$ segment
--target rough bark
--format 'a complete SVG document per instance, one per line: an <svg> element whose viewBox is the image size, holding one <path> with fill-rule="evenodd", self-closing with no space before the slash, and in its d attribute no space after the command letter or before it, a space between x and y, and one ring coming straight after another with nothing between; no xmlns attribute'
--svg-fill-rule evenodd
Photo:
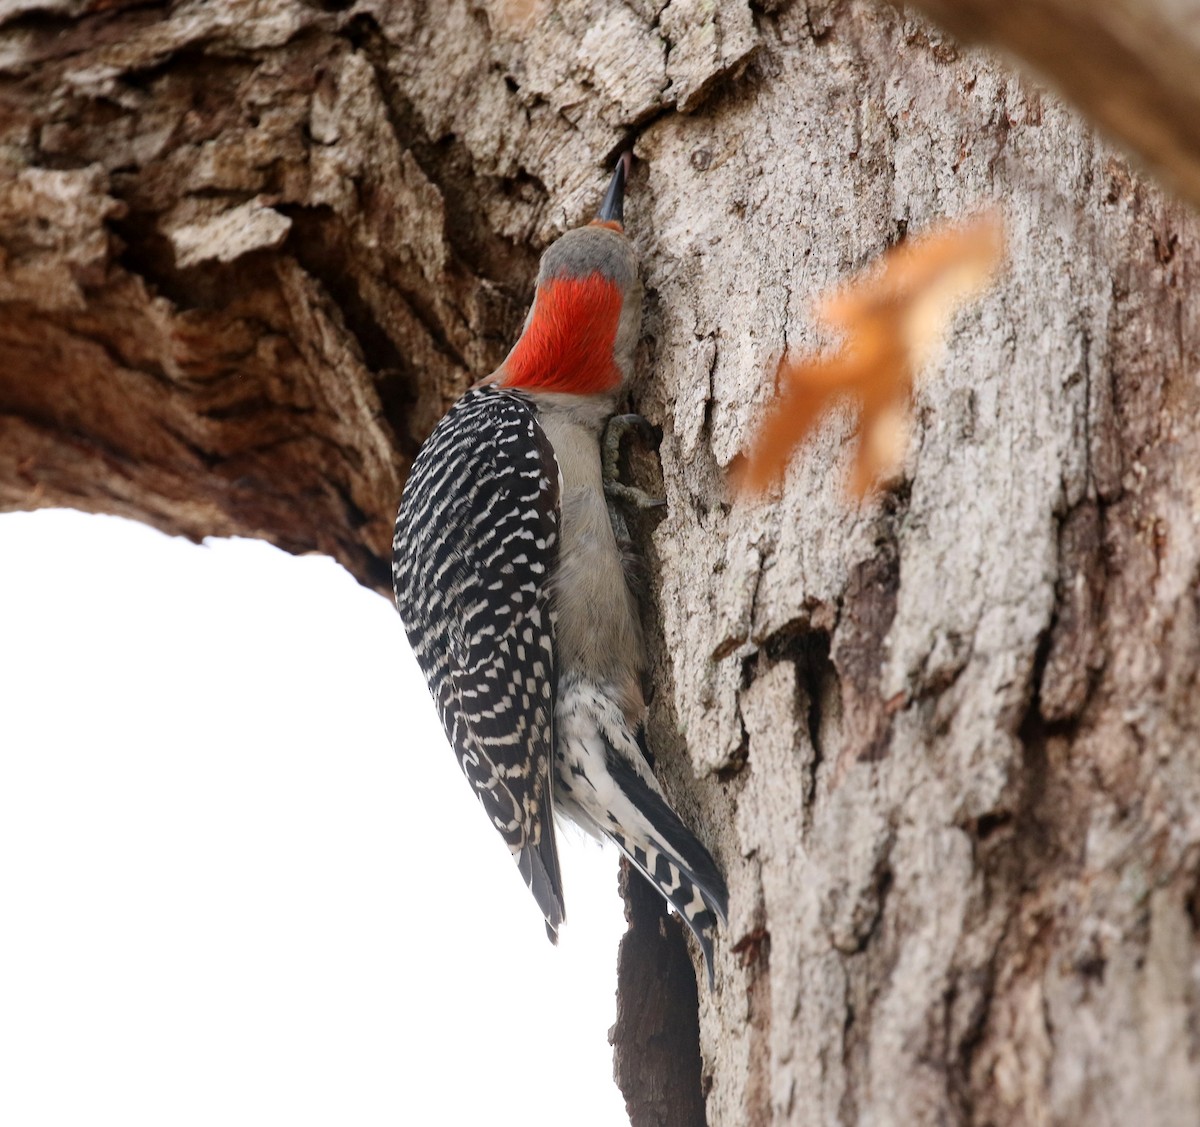
<svg viewBox="0 0 1200 1127"><path fill-rule="evenodd" d="M1200 27L1194 6L1174 0L1109 0L1101 5L1082 0L914 0L913 4L965 41L991 44L1012 51L1050 81L1096 122L1143 160L1195 205L1200 203Z"/></svg>
<svg viewBox="0 0 1200 1127"><path fill-rule="evenodd" d="M1200 1103L1200 735L1195 702L1200 661L1198 329L1194 303L1200 223L1137 176L1070 110L980 51L965 51L923 22L874 3L749 4L732 0L333 4L205 2L158 5L43 0L7 6L0 19L0 508L64 505L126 514L187 535L259 535L294 551L328 551L366 583L384 588L391 513L410 457L447 403L500 357L520 322L539 249L593 206L611 155L631 143L639 159L626 211L648 283L646 335L632 404L660 425L665 512L635 526L653 575L647 617L655 658L651 736L664 783L727 869L733 899L713 992L698 991L701 1060L683 1053L675 1077L637 1067L643 1035L664 1023L636 937L660 934L655 909L632 897L615 1052L636 1123L662 1122L662 1092L699 1074L709 1123L1193 1123ZM902 484L859 509L842 494L849 422L827 423L769 506L730 503L722 476L771 389L765 378L785 350L816 348L811 299L905 233L998 200L1010 233L1008 274L958 325L920 393Z"/></svg>

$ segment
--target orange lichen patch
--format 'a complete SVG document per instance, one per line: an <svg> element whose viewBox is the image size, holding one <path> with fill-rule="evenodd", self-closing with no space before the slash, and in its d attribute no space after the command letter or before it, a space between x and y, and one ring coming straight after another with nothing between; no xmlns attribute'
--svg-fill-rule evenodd
<svg viewBox="0 0 1200 1127"><path fill-rule="evenodd" d="M542 391L596 394L617 388L622 378L614 360L613 348L622 306L622 292L613 281L596 272L584 278L555 277L538 287L532 321L500 370L500 385Z"/></svg>
<svg viewBox="0 0 1200 1127"><path fill-rule="evenodd" d="M822 301L817 312L820 322L845 334L846 344L830 358L782 361L777 376L778 393L748 451L730 468L736 487L744 493L761 493L781 481L791 455L832 408L847 398L859 408L858 446L849 482L851 493L860 498L897 470L907 442L914 378L944 335L951 317L963 302L986 287L1003 256L1003 227L993 214L963 225L945 226L893 248L839 292Z"/></svg>

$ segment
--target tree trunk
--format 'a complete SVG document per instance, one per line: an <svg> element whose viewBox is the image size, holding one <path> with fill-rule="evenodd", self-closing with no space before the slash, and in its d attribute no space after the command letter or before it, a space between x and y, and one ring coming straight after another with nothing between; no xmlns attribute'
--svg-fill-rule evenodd
<svg viewBox="0 0 1200 1127"><path fill-rule="evenodd" d="M318 4L224 0L170 5L17 0L0 21L0 508L65 505L132 516L185 536L250 535L335 556L364 583L385 590L392 513L409 460L447 404L500 359L519 328L540 249L594 208L611 157L630 144L638 158L625 212L647 283L645 341L631 404L662 427L661 472L645 457L633 469L665 493L667 509L634 525L653 577L646 612L653 653L652 743L664 785L725 868L733 897L712 992L676 982L684 937L652 898L631 896L614 1050L634 1124L897 1123L1195 1123L1200 1105L1200 723L1200 417L1196 218L1140 179L1066 107L979 50L964 50L922 21L878 3L603 0ZM858 507L842 490L852 424L839 415L821 429L770 504L730 502L723 476L766 400L780 356L832 344L813 329L813 299L903 235L997 203L1007 226L1010 258L1002 281L958 321L945 353L922 381L901 484ZM700 1058L683 1030L698 1004Z"/></svg>

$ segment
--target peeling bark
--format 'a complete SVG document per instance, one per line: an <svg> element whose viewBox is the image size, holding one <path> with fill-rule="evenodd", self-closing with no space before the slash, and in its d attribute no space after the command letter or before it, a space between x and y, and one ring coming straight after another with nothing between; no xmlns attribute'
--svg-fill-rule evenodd
<svg viewBox="0 0 1200 1127"><path fill-rule="evenodd" d="M391 518L409 460L448 403L501 358L520 325L541 248L594 207L611 156L630 144L638 157L626 211L643 262L649 306L632 405L660 426L665 513L635 526L652 577L646 611L655 689L649 731L663 785L727 870L732 896L712 993L677 981L687 940L630 886L632 930L622 949L616 1067L636 1122L781 1123L1193 1123L1200 1100L1200 999L1195 976L1200 908L1200 533L1200 330L1195 309L1200 221L1136 175L1073 111L989 56L883 4L610 1L315 4L226 0L168 5L41 0L0 10L0 509L62 505L123 514L187 536L250 535L336 557L367 585L386 589ZM993 291L959 319L945 352L918 388L914 436L899 486L860 508L845 503L847 420L828 421L766 507L730 502L723 475L771 390L766 378L786 349L817 350L812 300L906 233L996 202L1009 229L1009 271Z"/></svg>

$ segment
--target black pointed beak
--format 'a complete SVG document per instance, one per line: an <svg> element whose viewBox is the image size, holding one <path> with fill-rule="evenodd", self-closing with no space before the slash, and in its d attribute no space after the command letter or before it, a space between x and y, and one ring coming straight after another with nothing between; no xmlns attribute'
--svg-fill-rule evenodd
<svg viewBox="0 0 1200 1127"><path fill-rule="evenodd" d="M632 162L632 153L624 152L619 159L597 216L598 222L615 222L623 225L623 203L625 186Z"/></svg>

